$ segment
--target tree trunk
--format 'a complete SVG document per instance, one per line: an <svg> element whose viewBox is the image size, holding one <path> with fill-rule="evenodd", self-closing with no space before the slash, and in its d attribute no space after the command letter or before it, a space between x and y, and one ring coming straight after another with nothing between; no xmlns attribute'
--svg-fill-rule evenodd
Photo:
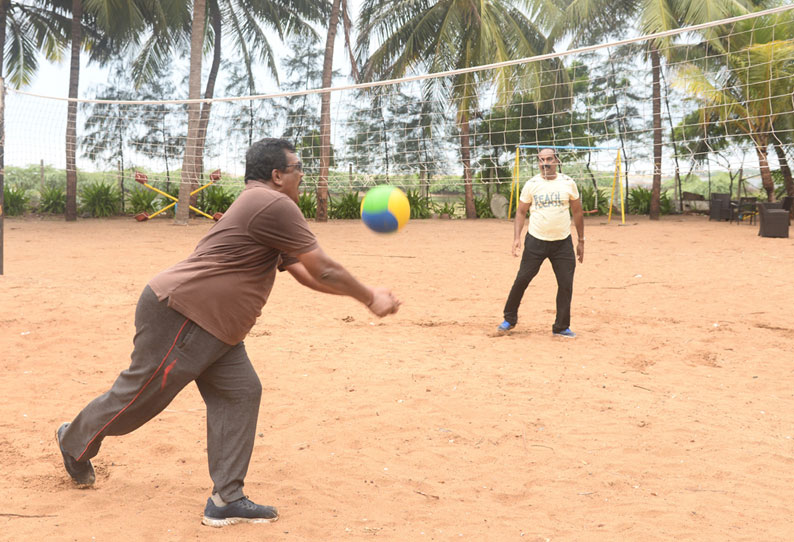
<svg viewBox="0 0 794 542"><path fill-rule="evenodd" d="M331 137L330 114L330 92L324 92L321 96L320 141L320 168L317 191L317 203L316 220L321 222L328 221L328 181L330 162L330 141ZM322 78L322 88L330 88L332 80L333 58L333 53L339 18L340 6L340 0L333 0L332 7L328 29Z"/></svg>
<svg viewBox="0 0 794 542"><path fill-rule="evenodd" d="M188 132L183 163L179 190L178 205L175 216L175 224L186 225L188 221L191 189L198 181L199 126L200 118L200 102L191 102L188 106ZM206 5L205 0L194 0L191 30L191 41L189 79L189 99L193 100L200 99L201 81L202 50L204 31L205 9Z"/></svg>
<svg viewBox="0 0 794 542"><path fill-rule="evenodd" d="M650 219L654 220L658 220L660 216L661 169L662 144L661 111L660 68L660 56L657 48L653 44L651 49L652 79L653 151L653 175L650 208Z"/></svg>
<svg viewBox="0 0 794 542"><path fill-rule="evenodd" d="M792 173L788 163L785 151L782 145L776 140L773 145L778 158L781 173L783 177L786 194L790 196L794 196L794 181L792 178ZM794 210L793 206L791 210Z"/></svg>
<svg viewBox="0 0 794 542"><path fill-rule="evenodd" d="M204 94L204 99L211 99L214 95L214 88L217 78L221 57L221 47L222 25L219 9L211 11L211 22L214 33L213 58ZM197 164L196 169L198 177L202 177L204 169L203 158L212 103L210 102L202 102L201 109L198 134L199 140L197 154ZM197 195L191 196L191 205L196 206L197 200ZM198 182L193 186L190 187L193 192L198 186Z"/></svg>
<svg viewBox="0 0 794 542"><path fill-rule="evenodd" d="M667 112L667 116L670 127L670 136L674 154L673 155L675 167L675 183L674 192L678 201L678 211L683 213L683 194L682 183L680 175L680 167L678 155L678 149L672 117L669 105L669 90L664 75L664 71L660 69L660 74L665 86L665 104Z"/></svg>
<svg viewBox="0 0 794 542"><path fill-rule="evenodd" d="M69 101L67 107L67 119L65 147L66 151L66 194L65 217L66 221L77 221L77 186L76 163L76 140L77 103L75 100L78 96L80 61L80 50L82 39L81 33L82 9L82 0L72 0L72 7L70 76L69 83Z"/></svg>
<svg viewBox="0 0 794 542"><path fill-rule="evenodd" d="M463 163L464 171L465 209L467 219L477 218L474 202L471 167L470 162L470 131L468 113L463 110L460 114L460 134L461 158Z"/></svg>
<svg viewBox="0 0 794 542"><path fill-rule="evenodd" d="M774 183L768 163L768 146L766 142L766 138L762 136L757 136L754 140L756 153L758 157L761 177L763 187L767 194L767 198L769 202L775 201L774 187Z"/></svg>

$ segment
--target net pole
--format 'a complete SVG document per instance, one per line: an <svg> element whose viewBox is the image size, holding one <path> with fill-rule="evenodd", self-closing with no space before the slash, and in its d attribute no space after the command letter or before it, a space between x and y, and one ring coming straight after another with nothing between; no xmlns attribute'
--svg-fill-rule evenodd
<svg viewBox="0 0 794 542"><path fill-rule="evenodd" d="M612 210L614 206L615 188L615 184L619 181L618 174L618 167L616 163L615 175L613 177L613 181L611 189L611 194L609 202L608 218L608 222L612 222L611 221Z"/></svg>
<svg viewBox="0 0 794 542"><path fill-rule="evenodd" d="M520 150L518 146L516 148L515 162L514 165L513 180L511 183L510 198L510 202L508 208L508 219L510 218L509 214L512 209L513 199L513 194L515 189L516 195L516 216L518 213L518 198L519 176L519 164Z"/></svg>
<svg viewBox="0 0 794 542"><path fill-rule="evenodd" d="M4 79L0 75L0 277L4 272L3 258L4 252L4 174L4 148L5 140L4 117L4 104L5 92Z"/></svg>
<svg viewBox="0 0 794 542"><path fill-rule="evenodd" d="M616 169L615 178L620 186L621 204L621 214L622 224L625 224L625 200L623 186L619 181L621 172L621 163L622 165L621 156L621 152L619 148L617 151L616 165Z"/></svg>

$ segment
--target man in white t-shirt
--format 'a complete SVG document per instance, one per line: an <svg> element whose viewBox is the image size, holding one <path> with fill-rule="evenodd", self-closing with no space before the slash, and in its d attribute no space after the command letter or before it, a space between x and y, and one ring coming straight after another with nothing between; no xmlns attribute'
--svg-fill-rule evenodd
<svg viewBox="0 0 794 542"><path fill-rule="evenodd" d="M525 291L546 258L550 260L557 280L556 317L552 330L555 336L570 338L577 336L570 330L570 312L573 281L577 256L579 262L583 262L585 236L582 205L576 184L571 178L556 171L560 162L553 148L544 148L538 154L540 173L529 180L522 189L514 224L514 235L512 254L517 257L521 246L521 237L527 212L531 210L529 225L519 270L504 308L504 321L498 327L499 332L504 333L514 328L517 322L518 309ZM572 243L569 208L573 217L578 239L575 257Z"/></svg>

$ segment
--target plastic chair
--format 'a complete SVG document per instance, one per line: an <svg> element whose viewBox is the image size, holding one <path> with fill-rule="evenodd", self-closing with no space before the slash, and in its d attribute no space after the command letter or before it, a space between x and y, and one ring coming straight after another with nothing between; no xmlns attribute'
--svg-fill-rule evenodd
<svg viewBox="0 0 794 542"><path fill-rule="evenodd" d="M730 194L726 193L711 193L709 216L709 220L729 220L730 216Z"/></svg>
<svg viewBox="0 0 794 542"><path fill-rule="evenodd" d="M736 220L737 224L749 219L749 223L753 225L757 211L756 205L757 201L757 197L740 197L739 202L731 202L731 209L730 222Z"/></svg>
<svg viewBox="0 0 794 542"><path fill-rule="evenodd" d="M789 238L789 211L783 208L783 202L758 202L757 205L759 221L759 236L767 237ZM790 210L791 204L791 199L788 203Z"/></svg>

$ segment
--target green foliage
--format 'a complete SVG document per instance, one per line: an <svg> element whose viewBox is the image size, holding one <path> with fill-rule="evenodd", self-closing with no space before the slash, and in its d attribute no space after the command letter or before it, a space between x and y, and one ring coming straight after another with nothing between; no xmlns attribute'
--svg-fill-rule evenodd
<svg viewBox="0 0 794 542"><path fill-rule="evenodd" d="M430 218L432 211L432 205L429 197L423 196L419 190L412 190L410 189L406 191L406 196L409 202L410 208L410 219L425 219Z"/></svg>
<svg viewBox="0 0 794 542"><path fill-rule="evenodd" d="M128 200L133 214L136 214L144 212L151 214L155 211L155 202L158 198L158 194L146 188L135 188L129 191Z"/></svg>
<svg viewBox="0 0 794 542"><path fill-rule="evenodd" d="M788 195L785 187L784 178L783 174L781 170L775 170L771 172L775 188L775 196L776 200L780 200L784 197Z"/></svg>
<svg viewBox="0 0 794 542"><path fill-rule="evenodd" d="M6 185L4 188L4 214L11 216L16 216L21 215L25 212L30 199L25 189L20 186L10 186Z"/></svg>
<svg viewBox="0 0 794 542"><path fill-rule="evenodd" d="M596 209L596 189L592 186L584 185L586 186L578 186L583 209L586 212ZM605 191L600 189L598 191L598 214L602 215L608 213L609 201L609 197Z"/></svg>
<svg viewBox="0 0 794 542"><path fill-rule="evenodd" d="M224 213L228 210L229 206L235 201L235 195L230 191L226 190L223 186L213 185L200 192L200 199L198 207L207 214L212 215L219 212Z"/></svg>
<svg viewBox="0 0 794 542"><path fill-rule="evenodd" d="M342 194L339 198L330 197L328 216L333 219L355 219L360 218L361 203L357 191Z"/></svg>
<svg viewBox="0 0 794 542"><path fill-rule="evenodd" d="M167 190L164 185L157 188L167 193L178 200L180 183L178 182L169 183ZM164 196L158 196L157 203L154 205L159 209L165 207L175 202L175 201ZM174 205L166 212L168 216L174 216L176 206Z"/></svg>
<svg viewBox="0 0 794 542"><path fill-rule="evenodd" d="M652 193L650 189L640 187L636 187L629 190L628 203L628 214L642 214L646 215L650 214L651 197ZM660 194L660 214L670 214L672 211L672 203L666 191Z"/></svg>
<svg viewBox="0 0 794 542"><path fill-rule="evenodd" d="M650 214L651 194L651 190L641 187L630 188L628 196L628 214Z"/></svg>
<svg viewBox="0 0 794 542"><path fill-rule="evenodd" d="M56 214L62 214L65 212L66 198L65 189L58 185L52 184L46 186L40 190L40 194L39 211L43 213Z"/></svg>
<svg viewBox="0 0 794 542"><path fill-rule="evenodd" d="M442 203L433 203L433 210L440 215L446 214L451 218L455 216L456 206L454 202L449 201L445 201Z"/></svg>
<svg viewBox="0 0 794 542"><path fill-rule="evenodd" d="M487 197L478 197L474 196L474 202L476 214L477 218L496 218L491 210L489 201Z"/></svg>
<svg viewBox="0 0 794 542"><path fill-rule="evenodd" d="M673 207L671 199L668 196L667 192L662 192L660 195L660 213L664 215L673 213Z"/></svg>
<svg viewBox="0 0 794 542"><path fill-rule="evenodd" d="M112 216L118 214L121 200L120 194L114 185L103 182L96 182L84 186L80 192L81 206L81 210L93 217L99 218Z"/></svg>
<svg viewBox="0 0 794 542"><path fill-rule="evenodd" d="M315 193L311 191L305 191L299 195L298 205L305 218L312 219L316 217L316 209L317 205Z"/></svg>

